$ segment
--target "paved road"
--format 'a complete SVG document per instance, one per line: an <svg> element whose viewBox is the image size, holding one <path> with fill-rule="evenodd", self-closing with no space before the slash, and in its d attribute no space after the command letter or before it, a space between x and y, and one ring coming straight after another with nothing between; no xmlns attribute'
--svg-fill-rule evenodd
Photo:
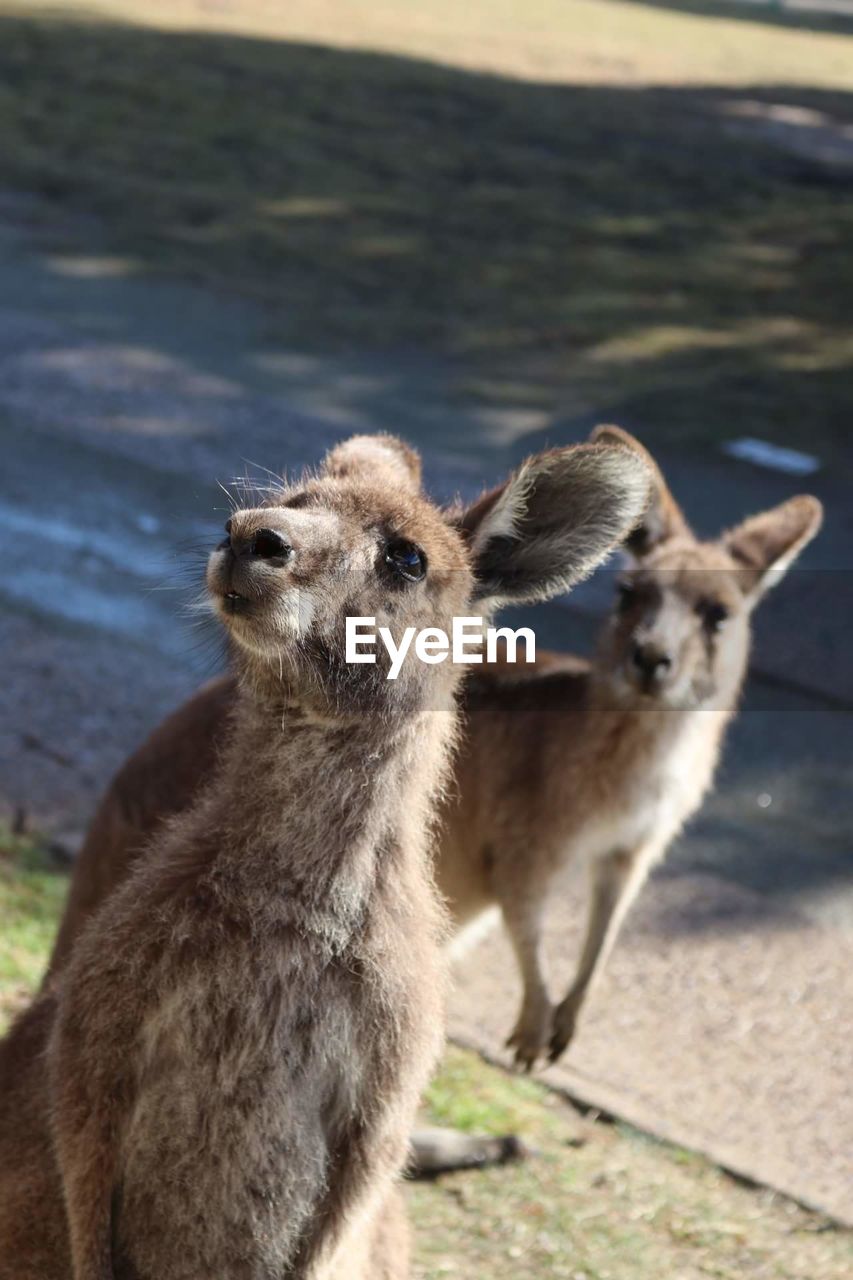
<svg viewBox="0 0 853 1280"><path fill-rule="evenodd" d="M438 494L474 490L531 447L584 436L595 416L544 425L520 415L486 415L441 404L442 369L433 363L328 361L277 351L267 338L262 314L198 290L127 278L112 259L74 257L51 235L34 232L27 202L0 201L0 535L3 547L0 709L0 810L8 815L22 808L41 826L79 830L110 772L148 729L220 661L215 636L179 611L192 599L202 552L218 532L226 500L217 486L254 462L277 469L311 460L352 427L397 429L427 450L429 482ZM754 678L731 738L717 794L643 896L557 1084L853 1222L853 1110L849 1096L853 1027L853 875L849 831L853 736L853 680L845 651L853 615L850 582L851 519L845 477L828 467L813 482L830 511L827 531L761 618ZM793 492L791 480L726 459L670 455L663 462L698 529L708 532ZM506 943L497 935L474 954L459 982L451 1019L456 1034L495 1054L511 1022L515 992L507 985ZM605 572L574 597L574 607L551 605L534 616L541 643L584 647L612 584ZM550 937L555 984L569 974L578 909L569 884L552 911Z"/></svg>

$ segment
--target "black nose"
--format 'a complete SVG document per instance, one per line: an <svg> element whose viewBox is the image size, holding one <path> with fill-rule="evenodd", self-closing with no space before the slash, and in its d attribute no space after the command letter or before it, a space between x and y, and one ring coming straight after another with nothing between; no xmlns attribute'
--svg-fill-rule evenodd
<svg viewBox="0 0 853 1280"><path fill-rule="evenodd" d="M248 534L240 534L233 532L231 526L232 522L229 520L226 525L227 538L224 547L229 547L234 557L250 556L268 560L287 560L291 555L293 548L286 538L274 530L263 528Z"/></svg>
<svg viewBox="0 0 853 1280"><path fill-rule="evenodd" d="M671 657L654 644L637 642L633 645L632 658L634 665L643 676L649 679L660 679L671 668L672 662Z"/></svg>
<svg viewBox="0 0 853 1280"><path fill-rule="evenodd" d="M253 536L248 548L249 554L263 559L286 558L292 553L292 547L286 539L274 530L266 529L260 529Z"/></svg>

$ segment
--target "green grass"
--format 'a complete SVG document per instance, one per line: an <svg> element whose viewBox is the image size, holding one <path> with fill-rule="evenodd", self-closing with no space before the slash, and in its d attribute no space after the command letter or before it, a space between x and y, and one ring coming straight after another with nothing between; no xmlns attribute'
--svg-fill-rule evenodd
<svg viewBox="0 0 853 1280"><path fill-rule="evenodd" d="M538 1120L541 1105L552 1097L531 1079L487 1067L474 1053L454 1049L448 1053L439 1074L431 1081L424 1101L432 1123L461 1131L497 1135L525 1131Z"/></svg>
<svg viewBox="0 0 853 1280"><path fill-rule="evenodd" d="M67 876L59 872L51 856L38 841L0 830L0 971L0 1033L5 1028L9 1019L37 986L43 972L63 905L67 887Z"/></svg>
<svg viewBox="0 0 853 1280"><path fill-rule="evenodd" d="M472 1053L451 1046L425 1098L424 1115L428 1123L493 1134L519 1133L538 1154L523 1164L446 1176L435 1182L406 1187L415 1231L415 1280L436 1280L447 1275L495 1280L682 1280L846 1280L853 1267L853 1237L771 1193L744 1188L699 1157L659 1143L630 1129L580 1117L573 1108L536 1082L490 1067ZM15 836L0 830L0 1031L36 988L45 965L68 884L39 839Z"/></svg>
<svg viewBox="0 0 853 1280"><path fill-rule="evenodd" d="M702 441L745 431L842 454L852 413L850 283L853 278L853 202L845 198L849 177L772 145L762 124L748 136L731 132L729 110L744 99L805 107L845 121L851 117L853 39L796 24L747 20L743 7L709 14L603 0L518 6L386 5L260 7L247 1L220 18L228 33L196 29L188 7L113 1L96 20L0 2L0 185L38 192L66 250L124 255L128 270L156 270L198 279L258 301L266 315L270 340L301 349L386 353L389 361L411 352L449 361L443 390L459 401L581 420L592 416L641 423L646 436ZM97 216L95 229L72 231L67 213Z"/></svg>
<svg viewBox="0 0 853 1280"><path fill-rule="evenodd" d="M538 1084L489 1067L471 1053L451 1048L427 1098L427 1120L494 1133L521 1132L539 1154L525 1164L446 1176L436 1183L412 1185L407 1189L416 1229L416 1280L453 1276L511 1280L703 1280L846 1280L853 1267L853 1238L824 1220L771 1193L745 1187L696 1155L657 1142L627 1127L581 1118L573 1108Z"/></svg>

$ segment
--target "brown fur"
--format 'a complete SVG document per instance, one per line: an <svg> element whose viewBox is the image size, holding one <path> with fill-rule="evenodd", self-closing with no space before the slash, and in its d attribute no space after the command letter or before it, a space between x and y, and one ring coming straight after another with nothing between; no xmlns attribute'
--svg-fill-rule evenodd
<svg viewBox="0 0 853 1280"><path fill-rule="evenodd" d="M394 1191L416 1102L441 1040L441 913L428 872L427 837L452 729L458 667L407 663L397 681L385 681L383 665L352 667L342 661L343 616L371 614L396 632L406 625L443 627L481 601L540 598L585 573L636 520L646 497L645 469L606 448L556 451L526 464L482 517L446 521L418 494L413 455L392 439L366 438L335 449L321 475L259 509L232 513L226 543L210 557L210 597L232 636L236 677L230 728L204 760L206 780L190 808L165 825L68 949L35 1006L21 1018L0 1050L2 1078L16 1082L0 1096L0 1256L7 1280L195 1280L205 1274L232 1278L402 1276L406 1269L406 1247ZM429 573L416 585L390 578L382 547L401 536L425 548ZM129 833L139 818L125 795L118 815L100 814L100 832L125 840L128 863L138 847ZM98 871L71 902L79 921L115 876ZM187 723L217 723L223 687L208 691ZM280 556L267 550L276 536L295 549Z"/></svg>
<svg viewBox="0 0 853 1280"><path fill-rule="evenodd" d="M229 717L237 696L237 679L231 673L209 682L175 712L166 718L116 774L98 807L76 859L67 901L50 960L49 975L62 965L82 924L125 876L157 830L165 821L188 807L214 769L230 730Z"/></svg>
<svg viewBox="0 0 853 1280"><path fill-rule="evenodd" d="M593 662L542 653L534 669L498 665L469 681L464 705L465 735L456 766L457 794L446 815L438 878L464 945L464 927L496 903L511 937L525 986L522 1007L509 1041L520 1065L531 1068L542 1055L556 1059L571 1041L585 998L613 943L632 900L685 821L697 811L713 779L725 729L735 713L748 659L751 610L820 528L821 507L815 498L797 497L706 544L696 541L656 467L655 496L644 520L629 541L635 550L634 570L623 578L621 599L607 621ZM590 868L590 907L577 973L565 997L554 1008L547 990L541 955L543 918L556 872L579 859ZM595 438L640 450L633 438L616 428L601 428ZM650 675L634 661L636 652L664 657L670 665ZM727 613L717 632L710 625L716 608Z"/></svg>

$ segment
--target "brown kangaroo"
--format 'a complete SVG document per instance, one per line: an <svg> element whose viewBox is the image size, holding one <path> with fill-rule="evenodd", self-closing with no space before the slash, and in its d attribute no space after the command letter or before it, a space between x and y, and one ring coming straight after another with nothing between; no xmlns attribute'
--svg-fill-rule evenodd
<svg viewBox="0 0 853 1280"><path fill-rule="evenodd" d="M815 497L798 496L707 543L696 540L656 465L633 437L616 427L601 427L592 438L642 452L654 470L653 500L627 545L634 566L619 581L617 602L605 625L592 663L554 654L541 654L535 668L502 665L478 670L467 685L464 703L465 736L456 762L457 795L446 812L438 878L458 930L497 903L513 944L524 983L522 1006L510 1040L518 1064L530 1069L542 1055L555 1061L571 1042L583 1003L614 942L631 902L686 820L697 811L712 781L725 730L735 712L747 665L752 610L821 527L822 507ZM544 978L541 950L543 919L555 874L573 860L587 863L590 877L590 904L577 972L565 997L553 1007Z"/></svg>
<svg viewBox="0 0 853 1280"><path fill-rule="evenodd" d="M207 568L207 593L229 637L235 680L228 733L192 806L168 824L75 940L72 952L0 1049L0 1276L7 1280L161 1280L397 1277L407 1274L406 1249L395 1189L416 1104L442 1040L442 910L430 876L430 827L454 726L459 666L407 661L396 681L380 648L375 666L345 662L345 617L372 615L399 639L405 626L451 628L453 618L509 600L536 600L572 585L633 525L647 500L647 468L624 450L596 446L554 451L529 460L508 482L453 518L444 516L420 494L418 460L397 440L375 437L355 439L333 450L321 472L253 509L235 509Z"/></svg>

